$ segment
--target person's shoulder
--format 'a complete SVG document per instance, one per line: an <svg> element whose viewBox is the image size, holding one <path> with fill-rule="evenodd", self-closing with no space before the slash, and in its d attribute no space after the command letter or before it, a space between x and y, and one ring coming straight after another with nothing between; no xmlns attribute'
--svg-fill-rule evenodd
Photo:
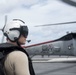
<svg viewBox="0 0 76 75"><path fill-rule="evenodd" d="M22 51L15 50L9 53L10 54L15 54L13 55L17 54L15 55L20 54L26 54Z"/></svg>
<svg viewBox="0 0 76 75"><path fill-rule="evenodd" d="M20 51L14 51L10 53L9 53L7 57L11 59L18 59L22 58L23 60L23 58L27 59L27 56L24 52Z"/></svg>
<svg viewBox="0 0 76 75"><path fill-rule="evenodd" d="M20 66L21 64L25 65L23 64L28 64L28 58L26 54L24 52L20 51L14 51L8 54L6 59L5 64L9 64L10 63L12 65Z"/></svg>

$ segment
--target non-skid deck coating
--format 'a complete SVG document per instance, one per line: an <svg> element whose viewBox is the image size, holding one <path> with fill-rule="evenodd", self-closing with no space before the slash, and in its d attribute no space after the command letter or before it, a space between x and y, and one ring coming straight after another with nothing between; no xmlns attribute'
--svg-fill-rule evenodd
<svg viewBox="0 0 76 75"><path fill-rule="evenodd" d="M35 57L33 62L33 65L36 75L76 75L76 63L71 61L71 62L65 62L65 61L64 62L61 62L62 59L64 59L65 60L66 58L64 58L62 57L62 59L60 58L57 59L58 60L59 59L60 60L60 62L44 62L44 61L48 61L49 60L51 61L49 58L37 58L37 61ZM55 61L54 58L53 59ZM74 58L75 58L75 57ZM70 58L69 58L70 59ZM36 62L35 62L36 61ZM40 62L39 61L40 61ZM43 61L43 62L42 62Z"/></svg>

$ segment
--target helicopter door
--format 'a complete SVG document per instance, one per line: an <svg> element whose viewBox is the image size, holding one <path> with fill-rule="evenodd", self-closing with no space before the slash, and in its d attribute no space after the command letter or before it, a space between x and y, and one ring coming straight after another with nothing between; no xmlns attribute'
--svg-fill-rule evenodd
<svg viewBox="0 0 76 75"><path fill-rule="evenodd" d="M71 40L63 41L63 54L69 55L73 55L74 50L73 43L73 39Z"/></svg>

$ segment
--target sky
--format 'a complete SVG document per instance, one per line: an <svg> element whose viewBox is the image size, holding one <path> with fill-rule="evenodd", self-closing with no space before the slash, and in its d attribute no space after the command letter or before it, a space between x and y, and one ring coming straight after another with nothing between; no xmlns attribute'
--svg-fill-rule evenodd
<svg viewBox="0 0 76 75"><path fill-rule="evenodd" d="M60 0L1 0L0 3L0 28L2 28L4 26L5 22L5 15L7 15L7 23L11 21L13 19L20 19L26 22L24 23L28 26L29 30L29 34L27 40L31 40L31 42L30 43L26 43L26 45L29 45L39 43L48 41L52 40L57 39L67 34L65 33L68 32L75 32L76 30L76 25L74 24L59 25L57 26L53 25L55 26L50 26L38 27L34 27L37 25L52 24L57 23L68 22L75 21L76 19L76 8L67 4L64 3ZM1 31L0 30L1 37L0 35L0 39L2 39L3 36ZM1 40L0 41L1 43Z"/></svg>

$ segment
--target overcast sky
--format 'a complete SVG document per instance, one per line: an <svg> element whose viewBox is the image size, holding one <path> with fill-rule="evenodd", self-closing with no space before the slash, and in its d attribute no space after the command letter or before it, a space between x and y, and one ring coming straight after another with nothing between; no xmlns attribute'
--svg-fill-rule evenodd
<svg viewBox="0 0 76 75"><path fill-rule="evenodd" d="M67 31L71 32L75 32L76 30L76 25L74 24L63 25L57 26L53 26L39 27L35 27L33 26L39 25L50 24L57 23L66 22L75 21L76 19L76 8L72 6L68 5L64 3L59 0L1 0L0 3L0 27L1 29L4 25L4 19L5 15L8 15L8 22L13 19L16 18L16 19L18 18L23 20L23 22L24 20L27 26L28 24L29 30L29 35L27 39L29 39L32 41L28 44L27 42L26 45L34 44L47 41L57 39L66 34ZM2 39L2 32L0 32L1 34L0 39Z"/></svg>

